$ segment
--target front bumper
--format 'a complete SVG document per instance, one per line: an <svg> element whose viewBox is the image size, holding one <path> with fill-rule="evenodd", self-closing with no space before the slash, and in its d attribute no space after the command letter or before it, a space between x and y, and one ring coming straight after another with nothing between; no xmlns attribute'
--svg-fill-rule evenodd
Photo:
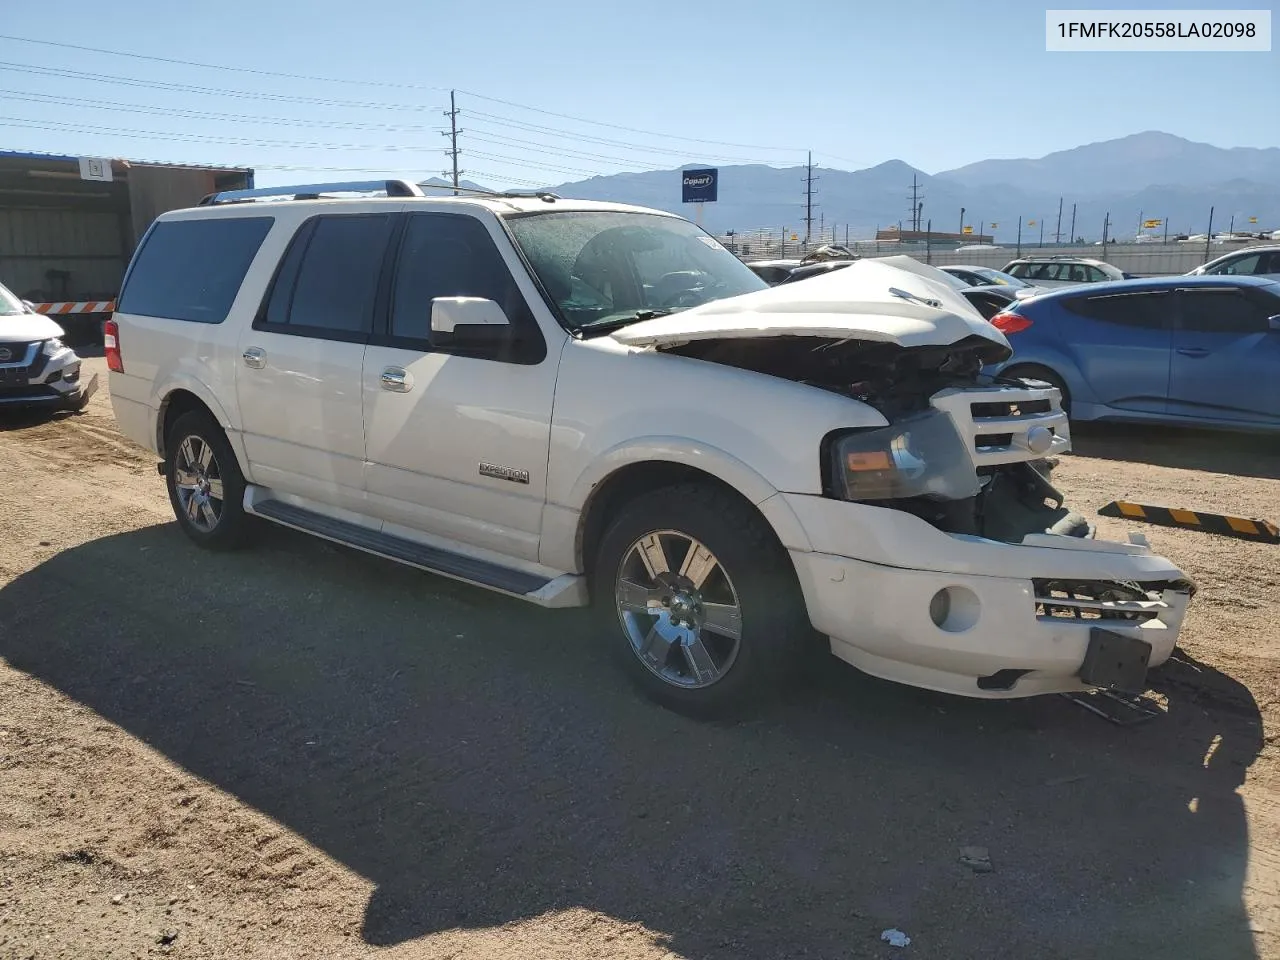
<svg viewBox="0 0 1280 960"><path fill-rule="evenodd" d="M0 409L19 407L24 408L79 409L96 391L100 382L96 373L85 379L81 377L82 361L71 349L65 348L50 358L34 352L0 369Z"/></svg>
<svg viewBox="0 0 1280 960"><path fill-rule="evenodd" d="M906 684L970 697L1007 698L1085 689L1086 658L1099 629L1148 643L1151 667L1164 662L1174 651L1193 587L1181 571L1142 546L1038 535L1017 545L946 534L903 512L793 495L787 499L808 534L814 549L789 549L814 627L830 638L832 653L870 674ZM1138 587L1144 596L1137 600L1095 599L1111 589L1128 594Z"/></svg>

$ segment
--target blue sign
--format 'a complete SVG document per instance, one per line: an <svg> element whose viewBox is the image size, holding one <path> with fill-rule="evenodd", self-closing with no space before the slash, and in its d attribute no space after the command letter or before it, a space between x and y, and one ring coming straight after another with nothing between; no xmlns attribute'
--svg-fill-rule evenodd
<svg viewBox="0 0 1280 960"><path fill-rule="evenodd" d="M718 187L718 169L714 168L683 170L681 174L682 180L682 203L713 202L717 201Z"/></svg>

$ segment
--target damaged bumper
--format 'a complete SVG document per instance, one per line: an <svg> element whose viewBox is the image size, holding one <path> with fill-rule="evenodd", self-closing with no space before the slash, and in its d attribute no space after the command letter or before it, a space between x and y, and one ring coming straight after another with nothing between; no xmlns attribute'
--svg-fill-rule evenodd
<svg viewBox="0 0 1280 960"><path fill-rule="evenodd" d="M1175 648L1193 586L1177 567L1140 544L1125 544L1063 536L1033 535L1016 544L945 533L914 516L891 509L848 504L813 496L782 495L807 533L811 549L790 549L814 627L830 638L833 653L870 674L906 684L970 697L1010 698L1104 686L1125 689L1143 686L1147 667L1163 663Z"/></svg>

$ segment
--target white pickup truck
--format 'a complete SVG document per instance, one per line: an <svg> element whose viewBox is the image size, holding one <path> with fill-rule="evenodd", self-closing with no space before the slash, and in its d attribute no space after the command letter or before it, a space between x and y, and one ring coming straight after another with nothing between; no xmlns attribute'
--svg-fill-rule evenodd
<svg viewBox="0 0 1280 960"><path fill-rule="evenodd" d="M1034 464L1069 448L1069 423L1047 384L991 381L980 369L1008 355L1008 341L931 270L904 257L864 261L824 276L771 289L711 236L677 215L623 205L509 194L426 197L415 185L389 181L233 191L157 219L136 251L105 340L114 410L124 434L158 454L179 524L201 546L235 546L256 517L549 607L595 606L602 640L644 692L674 709L707 715L734 711L777 688L820 637L835 655L876 676L969 697L1013 697L1094 687L1142 688L1148 668L1171 655L1194 587L1184 573L1141 543L1098 542Z"/></svg>

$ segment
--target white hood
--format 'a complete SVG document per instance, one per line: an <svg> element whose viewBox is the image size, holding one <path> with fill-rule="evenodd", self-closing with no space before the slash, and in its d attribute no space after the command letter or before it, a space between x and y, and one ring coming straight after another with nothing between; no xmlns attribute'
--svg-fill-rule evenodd
<svg viewBox="0 0 1280 960"><path fill-rule="evenodd" d="M951 344L976 335L1008 349L1009 345L1003 334L985 320L956 288L954 279L933 267L903 255L857 261L846 267L800 281L711 302L674 314L636 323L611 334L618 342L638 346L674 345L696 340L795 336L886 342L905 347Z"/></svg>
<svg viewBox="0 0 1280 960"><path fill-rule="evenodd" d="M0 315L0 343L24 343L62 337L66 331L58 324L42 314L27 313L14 315Z"/></svg>

